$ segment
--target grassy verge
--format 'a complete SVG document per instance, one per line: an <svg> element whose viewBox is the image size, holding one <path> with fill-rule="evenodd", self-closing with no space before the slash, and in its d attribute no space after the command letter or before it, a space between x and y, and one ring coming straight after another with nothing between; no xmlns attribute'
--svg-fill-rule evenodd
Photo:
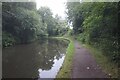
<svg viewBox="0 0 120 80"><path fill-rule="evenodd" d="M74 45L73 40L69 38L70 42L68 47L67 50L65 58L63 65L58 73L56 77L56 80L59 78L70 78L71 76L72 65L73 57L74 49ZM66 39L68 39L67 37Z"/></svg>
<svg viewBox="0 0 120 80"><path fill-rule="evenodd" d="M84 46L88 49L89 49L89 50L91 53L95 58L97 62L101 67L105 73L106 73L112 78L117 78L118 76L118 69L117 65L110 61L108 57L103 55L103 54L104 53L99 50L89 45L85 44Z"/></svg>

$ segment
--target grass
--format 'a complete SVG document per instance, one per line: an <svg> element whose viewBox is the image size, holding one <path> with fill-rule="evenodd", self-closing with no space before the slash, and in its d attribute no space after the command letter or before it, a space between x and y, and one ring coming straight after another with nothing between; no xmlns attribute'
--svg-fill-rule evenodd
<svg viewBox="0 0 120 80"><path fill-rule="evenodd" d="M104 55L103 56L103 52L89 45L85 44L84 46L88 49L89 49L89 50L91 53L95 58L97 62L101 67L105 73L106 73L112 78L117 78L118 76L118 69L117 65L110 61L108 57Z"/></svg>
<svg viewBox="0 0 120 80"><path fill-rule="evenodd" d="M71 77L72 65L73 58L74 48L74 44L73 40L69 38L64 38L70 40L69 46L68 47L66 53L65 59L63 65L58 73L56 77L56 80L59 78L70 78Z"/></svg>
<svg viewBox="0 0 120 80"><path fill-rule="evenodd" d="M97 49L90 45L84 44L82 45L87 48L87 50L88 48L90 52L94 57L99 65L101 66L102 70L110 76L112 77L110 78L117 78L118 76L118 69L117 65L116 65L112 62L111 62L107 56L103 55L104 53L101 51ZM62 78L70 78L71 77L72 65L73 58L74 52L74 44L73 40L69 38L60 37L56 37L54 38L65 39L70 40L69 47L68 45L67 52L63 65L58 73L56 77L56 80ZM80 44L82 44L81 42Z"/></svg>

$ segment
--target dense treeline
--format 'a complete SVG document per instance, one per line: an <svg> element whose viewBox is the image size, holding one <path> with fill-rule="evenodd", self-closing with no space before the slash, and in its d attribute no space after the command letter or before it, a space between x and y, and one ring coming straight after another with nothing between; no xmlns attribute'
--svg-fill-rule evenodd
<svg viewBox="0 0 120 80"><path fill-rule="evenodd" d="M120 58L119 56L120 56L118 49L119 45L118 44L118 12L118 3L114 2L95 2L87 3L71 2L73 3L69 2L65 5L67 6L68 21L73 24L73 34L77 34L79 39L80 40L84 43L86 43L92 45L97 48L101 49L102 52L103 50L104 55L109 56L109 58L113 61L117 62Z"/></svg>
<svg viewBox="0 0 120 80"><path fill-rule="evenodd" d="M9 46L18 43L27 43L35 40L41 37L55 36L60 35L64 35L67 30L66 26L65 28L66 22L66 21L60 19L60 17L56 15L56 17L51 16L53 15L51 11L48 7L41 7L38 11L36 8L36 3L32 2L3 2L2 5L2 28L3 36L2 40L3 44L3 47Z"/></svg>

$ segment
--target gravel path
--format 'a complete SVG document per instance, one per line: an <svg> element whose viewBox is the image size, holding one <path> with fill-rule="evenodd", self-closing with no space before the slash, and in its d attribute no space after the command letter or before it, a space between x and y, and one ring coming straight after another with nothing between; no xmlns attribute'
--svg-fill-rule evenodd
<svg viewBox="0 0 120 80"><path fill-rule="evenodd" d="M72 76L72 78L107 78L107 74L104 73L101 69L99 65L98 65L93 57L86 48L82 47L77 41L74 41L75 45L75 54L73 60Z"/></svg>

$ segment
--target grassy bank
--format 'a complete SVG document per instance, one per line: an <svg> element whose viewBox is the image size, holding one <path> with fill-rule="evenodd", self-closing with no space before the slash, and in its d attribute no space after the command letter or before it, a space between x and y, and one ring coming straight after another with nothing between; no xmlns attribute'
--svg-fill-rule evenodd
<svg viewBox="0 0 120 80"><path fill-rule="evenodd" d="M74 45L73 40L69 38L70 39L66 38L64 38L70 40L69 46L68 47L66 53L65 59L63 65L57 75L56 78L70 78L71 76L72 65L73 57L74 49Z"/></svg>
<svg viewBox="0 0 120 80"><path fill-rule="evenodd" d="M95 48L90 45L85 44L84 47L86 47L88 50L89 48L89 50L96 60L99 65L100 65L104 72L108 74L111 78L117 78L118 76L118 69L117 64L115 64L109 60L109 58L107 56L103 55L103 52Z"/></svg>

